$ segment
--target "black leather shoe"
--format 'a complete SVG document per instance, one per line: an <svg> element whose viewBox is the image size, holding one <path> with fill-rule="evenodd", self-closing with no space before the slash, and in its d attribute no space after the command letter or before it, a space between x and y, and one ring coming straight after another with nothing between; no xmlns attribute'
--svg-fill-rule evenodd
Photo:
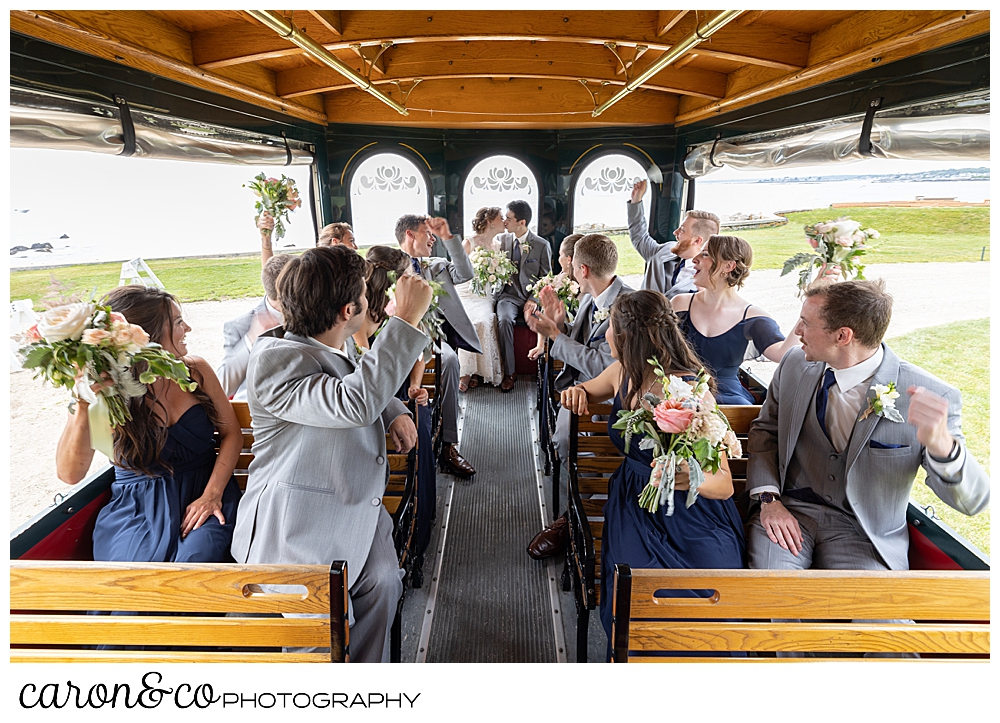
<svg viewBox="0 0 1000 723"><path fill-rule="evenodd" d="M442 448L440 458L443 471L458 477L467 478L472 477L476 472L475 468L461 455L454 444L447 444Z"/></svg>
<svg viewBox="0 0 1000 723"><path fill-rule="evenodd" d="M544 559L555 555L565 547L568 541L568 518L566 512L549 526L544 529L534 537L527 547L528 555L535 559Z"/></svg>
<svg viewBox="0 0 1000 723"><path fill-rule="evenodd" d="M500 388L502 392L509 392L515 387L516 377L513 375L506 375L503 379Z"/></svg>

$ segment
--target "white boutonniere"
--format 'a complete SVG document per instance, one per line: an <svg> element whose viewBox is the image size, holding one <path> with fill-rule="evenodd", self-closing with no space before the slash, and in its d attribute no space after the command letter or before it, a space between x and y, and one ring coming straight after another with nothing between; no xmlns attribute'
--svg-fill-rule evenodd
<svg viewBox="0 0 1000 723"><path fill-rule="evenodd" d="M429 259L422 257L419 260L419 264L422 269L428 269L430 265Z"/></svg>
<svg viewBox="0 0 1000 723"><path fill-rule="evenodd" d="M520 248L522 255L527 255L531 249L531 245L526 238L524 241L519 242Z"/></svg>
<svg viewBox="0 0 1000 723"><path fill-rule="evenodd" d="M895 407L895 401L900 395L896 390L895 382L890 382L886 385L876 384L870 388L875 392L875 397L869 400L869 406L859 419L863 420L873 413L890 421L900 423L904 422L902 415Z"/></svg>
<svg viewBox="0 0 1000 723"><path fill-rule="evenodd" d="M610 314L610 307L605 309L598 309L595 313L594 317L594 321L595 325L600 325L609 318Z"/></svg>
<svg viewBox="0 0 1000 723"><path fill-rule="evenodd" d="M354 344L355 350L358 358L364 355L369 349L362 347L355 341Z"/></svg>

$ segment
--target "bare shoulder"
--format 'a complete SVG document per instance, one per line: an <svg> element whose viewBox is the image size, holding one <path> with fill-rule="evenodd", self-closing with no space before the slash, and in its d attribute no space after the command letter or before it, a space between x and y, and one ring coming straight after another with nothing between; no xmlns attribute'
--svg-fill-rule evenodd
<svg viewBox="0 0 1000 723"><path fill-rule="evenodd" d="M695 294L693 293L687 293L685 294L678 294L671 299L671 303L672 307L675 312L688 311L690 308L691 301Z"/></svg>
<svg viewBox="0 0 1000 723"><path fill-rule="evenodd" d="M772 318L770 314L765 310L755 305L751 305L746 313L746 318L765 317Z"/></svg>

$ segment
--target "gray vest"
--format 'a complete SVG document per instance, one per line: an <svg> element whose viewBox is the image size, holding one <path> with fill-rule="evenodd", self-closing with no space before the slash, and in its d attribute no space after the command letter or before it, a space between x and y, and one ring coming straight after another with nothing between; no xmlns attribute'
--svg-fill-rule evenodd
<svg viewBox="0 0 1000 723"><path fill-rule="evenodd" d="M846 450L838 454L830 441L821 429L816 413L815 396L814 394L787 471L783 496L806 501L820 502L853 516L846 494ZM809 488L819 499L811 499Z"/></svg>

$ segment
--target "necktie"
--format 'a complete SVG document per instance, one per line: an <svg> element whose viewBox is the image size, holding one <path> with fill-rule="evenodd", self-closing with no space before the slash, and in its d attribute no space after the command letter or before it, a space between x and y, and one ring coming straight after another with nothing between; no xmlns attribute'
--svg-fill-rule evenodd
<svg viewBox="0 0 1000 723"><path fill-rule="evenodd" d="M521 254L520 243L515 239L514 243L514 247L512 255L513 262L519 267L520 262L521 258Z"/></svg>
<svg viewBox="0 0 1000 723"><path fill-rule="evenodd" d="M671 286L676 285L679 274L685 263L685 259L681 259L675 268L672 277Z"/></svg>
<svg viewBox="0 0 1000 723"><path fill-rule="evenodd" d="M830 438L826 423L826 412L828 400L829 390L836 382L835 374L833 368L828 368L824 375L822 383L817 393L816 402L816 410L819 423L821 428L829 440Z"/></svg>
<svg viewBox="0 0 1000 723"><path fill-rule="evenodd" d="M417 258L411 258L412 267L414 271L417 276L422 276L422 271L420 263Z"/></svg>

